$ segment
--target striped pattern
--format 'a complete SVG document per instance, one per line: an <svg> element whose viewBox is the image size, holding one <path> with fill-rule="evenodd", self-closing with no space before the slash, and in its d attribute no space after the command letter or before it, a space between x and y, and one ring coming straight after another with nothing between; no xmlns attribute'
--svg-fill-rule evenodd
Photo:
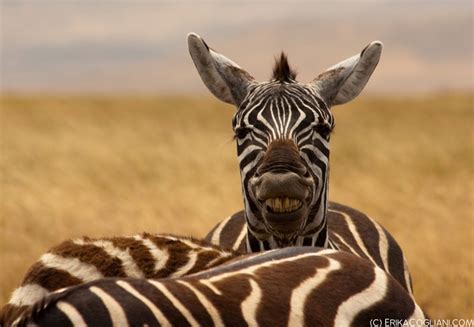
<svg viewBox="0 0 474 327"><path fill-rule="evenodd" d="M314 243L320 237L319 244L324 246L326 237L325 222L325 217L327 210L328 175L329 169L329 146L330 132L334 125L334 118L328 106L313 88L293 81L286 82L274 81L256 84L249 87L248 95L241 104L233 119L233 127L236 133L238 159L240 167L246 216L249 231L257 239L268 244L268 248L279 248L275 233L271 233L261 213L261 205L253 193L252 181L262 163L264 156L268 154L268 150L273 142L281 140L286 140L295 144L306 167L311 180L318 181L312 188L311 200L308 204L309 212L304 224L290 245L302 245L306 238L310 237Z"/></svg>
<svg viewBox="0 0 474 327"><path fill-rule="evenodd" d="M224 264L201 273L178 278L155 280L121 278L103 279L70 288L63 292L51 295L24 315L17 325L22 326L33 323L39 326L126 326L130 325L141 326L311 326L368 326L371 319L407 319L411 318L424 319L424 315L412 298L392 277L370 262L342 251L304 247L294 247L254 254L236 262Z"/></svg>
<svg viewBox="0 0 474 327"><path fill-rule="evenodd" d="M249 252L256 252L290 246L313 246L343 250L367 259L393 276L411 295L411 283L406 261L399 246L383 228L365 215L350 208L328 201L330 136L335 124L331 107L349 102L361 93L378 64L382 51L382 43L378 41L371 42L359 53L331 67L307 84L296 81L296 73L291 69L286 56L282 53L275 63L272 79L267 82L260 82L231 60L211 49L199 35L190 32L188 39L190 55L203 82L218 99L236 106L236 110L232 123L236 140L245 212L236 214L218 225L206 238L214 244Z"/></svg>
<svg viewBox="0 0 474 327"><path fill-rule="evenodd" d="M169 235L145 234L141 235L95 239L85 237L66 241L55 247L40 257L36 263L31 266L22 283L13 293L10 300L2 309L0 313L0 325L8 324L16 319L20 314L52 292L63 288L88 282L107 277L123 277L156 279L170 277L178 277L197 272L213 267L236 257L236 253L224 250L204 242L189 238Z"/></svg>
<svg viewBox="0 0 474 327"><path fill-rule="evenodd" d="M330 201L327 216L327 227L328 231L327 248L335 249L348 252L368 260L391 275L412 295L412 289L410 276L406 260L400 247L391 235L375 221L364 214L349 207L334 203ZM249 232L244 240L237 236L247 232L247 227L244 210L237 213L218 224L219 228L215 228L206 236L205 240L226 248L233 248L243 252L254 252L267 250L268 243L256 242L258 248L250 249L249 241L253 237ZM304 244L314 246L314 243Z"/></svg>

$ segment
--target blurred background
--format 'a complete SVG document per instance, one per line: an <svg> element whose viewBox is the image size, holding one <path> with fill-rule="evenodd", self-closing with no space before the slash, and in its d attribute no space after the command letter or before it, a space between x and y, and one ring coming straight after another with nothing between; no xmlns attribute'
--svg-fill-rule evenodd
<svg viewBox="0 0 474 327"><path fill-rule="evenodd" d="M308 82L326 68L362 50L366 44L377 39L385 42L381 62L361 96L348 105L334 108L337 127L332 139L330 199L358 208L384 225L400 243L410 263L417 302L434 318L474 318L473 113L473 10L471 1L326 1L302 2L196 1L191 2L127 1L44 1L1 1L0 143L0 304L4 304L28 268L47 249L62 240L83 235L104 236L142 232L163 232L202 237L220 220L242 208L239 174L231 127L234 109L213 99L203 85L189 57L184 38L191 30L202 35L209 45L238 63L261 81L269 78L274 56L285 49L302 82Z"/></svg>

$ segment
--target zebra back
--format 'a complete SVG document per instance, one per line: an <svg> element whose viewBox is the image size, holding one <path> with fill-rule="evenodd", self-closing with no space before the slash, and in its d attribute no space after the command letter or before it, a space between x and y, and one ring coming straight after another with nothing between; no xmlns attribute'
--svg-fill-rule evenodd
<svg viewBox="0 0 474 327"><path fill-rule="evenodd" d="M160 326L170 325L175 326L238 326L242 325L257 326L313 326L368 325L371 319L408 319L413 318L424 319L423 313L410 295L389 275L369 261L342 251L303 247L294 247L253 254L243 259L188 276L158 280L119 278L103 279L73 287L61 293L55 294L35 306L19 321L17 325L58 326L83 325L90 326L118 326L137 325Z"/></svg>

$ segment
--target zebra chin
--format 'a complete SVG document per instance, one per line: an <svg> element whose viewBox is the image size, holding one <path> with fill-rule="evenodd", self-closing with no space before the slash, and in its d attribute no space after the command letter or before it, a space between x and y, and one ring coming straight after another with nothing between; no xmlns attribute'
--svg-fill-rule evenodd
<svg viewBox="0 0 474 327"><path fill-rule="evenodd" d="M300 207L293 211L289 212L274 212L269 206L264 206L261 213L266 226L271 232L277 235L281 238L288 239L292 238L302 230L308 214L308 207L303 203Z"/></svg>

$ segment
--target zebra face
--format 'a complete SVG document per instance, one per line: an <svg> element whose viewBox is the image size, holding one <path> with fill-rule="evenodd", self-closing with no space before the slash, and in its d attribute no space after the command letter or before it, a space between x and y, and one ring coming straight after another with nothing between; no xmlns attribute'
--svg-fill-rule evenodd
<svg viewBox="0 0 474 327"><path fill-rule="evenodd" d="M239 107L233 119L233 127L237 144L237 150L248 222L253 232L261 237L270 233L281 243L289 242L304 234L305 229L311 229L321 224L325 213L321 203L325 201L328 177L329 140L334 124L333 116L328 107L319 95L309 86L298 83L287 76L276 75L273 81L254 85ZM276 66L288 66L286 58L282 57Z"/></svg>
<svg viewBox="0 0 474 327"><path fill-rule="evenodd" d="M273 79L269 82L258 82L247 72L229 59L211 49L198 34L190 33L188 37L189 51L203 82L216 97L237 107L233 122L241 174L246 216L249 230L258 240L271 242L271 248L303 244L308 236L312 239L312 244L323 245L325 241L328 181L329 138L335 122L329 107L350 101L362 91L378 62L381 54L382 44L377 41L371 43L360 53L341 62L321 74L308 84L302 84L297 82L284 53L277 61L273 71Z"/></svg>

